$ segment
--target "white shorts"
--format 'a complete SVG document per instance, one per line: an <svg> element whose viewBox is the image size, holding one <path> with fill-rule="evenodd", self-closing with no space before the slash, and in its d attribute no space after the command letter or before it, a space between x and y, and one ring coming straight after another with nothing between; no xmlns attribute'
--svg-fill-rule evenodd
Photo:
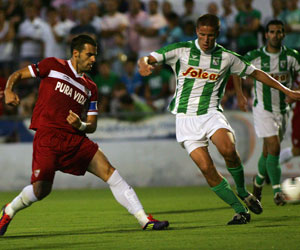
<svg viewBox="0 0 300 250"><path fill-rule="evenodd" d="M259 138L263 138L277 135L281 137L282 138L286 130L286 127L288 119L288 113L284 114L277 113L277 114L267 111L260 107L253 107L253 112L254 126L256 133Z"/></svg>
<svg viewBox="0 0 300 250"><path fill-rule="evenodd" d="M190 116L182 114L176 114L176 137L178 142L181 146L185 148L189 154L194 150L199 147L208 147L208 140L219 128L224 128L232 132L235 137L234 132L224 115L218 111L214 111L207 114L198 116Z"/></svg>

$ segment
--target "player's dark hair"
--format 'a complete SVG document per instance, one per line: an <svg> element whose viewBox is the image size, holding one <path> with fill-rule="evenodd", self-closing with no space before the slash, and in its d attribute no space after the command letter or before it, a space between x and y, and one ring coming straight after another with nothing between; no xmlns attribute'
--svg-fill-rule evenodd
<svg viewBox="0 0 300 250"><path fill-rule="evenodd" d="M219 32L220 28L220 21L218 17L214 15L210 14L204 14L199 17L197 21L197 28L199 28L201 26L209 26L214 27L217 32Z"/></svg>
<svg viewBox="0 0 300 250"><path fill-rule="evenodd" d="M94 39L87 35L80 35L72 39L71 44L71 53L72 55L74 50L78 50L80 52L84 49L84 45L87 44L89 44L93 46L97 47L97 44Z"/></svg>
<svg viewBox="0 0 300 250"><path fill-rule="evenodd" d="M285 32L284 25L284 23L280 20L274 19L270 21L267 23L267 24L265 29L267 33L269 30L269 26L272 25L281 25L282 27L283 32Z"/></svg>

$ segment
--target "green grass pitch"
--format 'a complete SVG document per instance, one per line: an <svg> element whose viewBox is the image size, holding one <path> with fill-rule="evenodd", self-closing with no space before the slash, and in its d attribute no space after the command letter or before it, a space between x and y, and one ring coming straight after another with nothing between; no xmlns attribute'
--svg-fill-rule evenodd
<svg viewBox="0 0 300 250"><path fill-rule="evenodd" d="M243 250L248 249L255 250L274 249L279 250L286 249L293 250L300 249L300 205L287 205L283 207L277 207L273 202L271 186L266 186L263 191L263 200L264 212L260 215L252 214L252 221L246 225L230 226L226 225L233 215L233 210L229 208L207 187L187 187L139 188L135 189L147 212L152 213L155 218L170 221L170 229L163 231L143 231L133 216L129 215L126 210L115 201L109 189L89 190L56 190L48 197L29 208L18 213L11 223L5 236L0 238L0 250L41 249L72 249L76 250L97 249L182 249L210 249L232 250L236 249ZM2 192L0 196L0 202L4 203L12 199L17 193Z"/></svg>

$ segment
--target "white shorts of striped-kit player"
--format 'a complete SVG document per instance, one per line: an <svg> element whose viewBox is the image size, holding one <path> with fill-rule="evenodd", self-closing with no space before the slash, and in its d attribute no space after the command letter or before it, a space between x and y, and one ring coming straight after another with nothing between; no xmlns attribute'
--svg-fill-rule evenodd
<svg viewBox="0 0 300 250"><path fill-rule="evenodd" d="M263 138L278 135L281 137L285 134L287 122L288 120L288 112L284 114L278 113L273 113L262 108L257 106L258 107L253 107L253 112L254 126L256 133L259 138Z"/></svg>
<svg viewBox="0 0 300 250"><path fill-rule="evenodd" d="M221 112L217 111L211 111L206 114L197 116L186 115L182 113L176 114L176 137L178 142L181 146L185 148L189 154L194 150L199 147L208 147L208 141L213 134L219 129L223 128L227 129L232 132L235 138L234 131L228 122L225 116Z"/></svg>

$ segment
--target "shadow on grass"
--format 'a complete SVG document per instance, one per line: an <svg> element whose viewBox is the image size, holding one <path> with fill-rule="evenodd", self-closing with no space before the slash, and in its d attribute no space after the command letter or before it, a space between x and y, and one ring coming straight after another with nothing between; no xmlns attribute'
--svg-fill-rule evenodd
<svg viewBox="0 0 300 250"><path fill-rule="evenodd" d="M298 221L300 220L300 216L274 216L270 217L262 217L256 220L259 222L277 223L279 223L291 221ZM255 227L270 227L283 226L287 226L289 225L281 224L274 224L270 225L271 224L267 225L258 225Z"/></svg>
<svg viewBox="0 0 300 250"><path fill-rule="evenodd" d="M231 208L226 206L226 207L209 208L197 209L180 210L164 211L158 212L160 211L152 213L156 215L159 214L163 215L166 214L176 214L191 213L206 212L210 212L214 211L223 210L231 209Z"/></svg>

